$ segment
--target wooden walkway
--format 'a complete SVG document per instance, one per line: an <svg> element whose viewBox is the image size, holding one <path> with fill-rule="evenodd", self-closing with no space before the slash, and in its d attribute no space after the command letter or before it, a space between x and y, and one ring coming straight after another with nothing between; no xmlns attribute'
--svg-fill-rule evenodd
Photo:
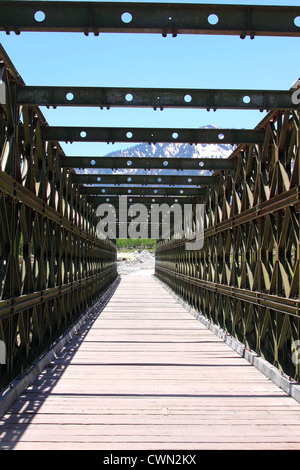
<svg viewBox="0 0 300 470"><path fill-rule="evenodd" d="M46 368L33 385L27 389L0 422L0 449L147 449L195 449L300 449L300 405L275 385L191 315L146 271L141 270L123 277L117 290L101 315L85 324L79 334L61 352L51 368Z"/></svg>

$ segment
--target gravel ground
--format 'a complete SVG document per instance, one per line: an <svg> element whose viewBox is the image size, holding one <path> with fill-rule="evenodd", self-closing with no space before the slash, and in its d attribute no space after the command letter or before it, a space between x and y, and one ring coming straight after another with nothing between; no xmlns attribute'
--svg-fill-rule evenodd
<svg viewBox="0 0 300 470"><path fill-rule="evenodd" d="M153 270L154 273L155 259L154 254L153 254L146 250L140 251L142 252L137 251L131 252L118 252L117 262L118 264L118 271L119 275L125 275L136 271L148 269L146 270Z"/></svg>

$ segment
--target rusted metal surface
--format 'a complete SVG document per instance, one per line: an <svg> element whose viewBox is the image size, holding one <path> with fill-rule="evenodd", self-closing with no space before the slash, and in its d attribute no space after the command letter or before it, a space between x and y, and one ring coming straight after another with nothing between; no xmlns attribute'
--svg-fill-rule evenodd
<svg viewBox="0 0 300 470"><path fill-rule="evenodd" d="M107 108L114 107L138 107L160 109L168 108L211 109L255 109L259 110L284 109L297 109L297 104L293 103L290 90L235 90L201 89L129 88L87 87L20 86L17 91L17 100L18 104L54 107L61 106L78 106Z"/></svg>
<svg viewBox="0 0 300 470"><path fill-rule="evenodd" d="M199 190L196 188L162 187L142 187L138 186L110 187L106 187L102 186L98 187L92 186L90 187L89 186L82 188L80 192L83 194L100 195L98 194L117 195L152 195L153 197L161 195L171 196L178 195L195 196ZM215 184L214 179L212 184Z"/></svg>
<svg viewBox="0 0 300 470"><path fill-rule="evenodd" d="M264 143L259 145L240 145L232 155L237 159L236 172L221 177L219 187L207 186L205 201L205 236L204 247L197 251L185 251L185 240L162 241L156 249L156 275L205 316L266 359L275 366L298 381L300 377L299 363L296 359L299 337L299 271L300 235L299 200L300 189L299 182L300 138L299 123L299 113L277 111L268 115L257 128L264 132Z"/></svg>
<svg viewBox="0 0 300 470"><path fill-rule="evenodd" d="M264 136L260 130L246 129L228 129L194 128L190 129L182 128L153 128L95 127L84 127L44 126L40 128L41 139L46 141L75 142L105 142L109 143L118 142L133 142L162 143L171 142L197 144L202 143L229 144L252 143L262 143ZM20 125L18 131L20 141L24 140L26 130L23 125Z"/></svg>
<svg viewBox="0 0 300 470"><path fill-rule="evenodd" d="M156 157L147 158L133 157L128 158L120 157L111 157L107 156L99 157L69 156L61 157L61 164L62 168L93 169L141 169L150 170L154 169L173 170L216 170L220 169L225 170L234 170L234 159L210 158L179 158L166 157L162 158ZM76 182L77 181L85 176L72 174L72 180ZM163 178L160 174L159 176Z"/></svg>
<svg viewBox="0 0 300 470"><path fill-rule="evenodd" d="M292 359L299 336L299 275L300 265L299 180L300 138L298 105L292 102L292 91L214 90L116 89L53 87L27 87L1 48L0 74L2 79L0 115L0 234L0 340L6 342L7 364L1 366L2 385L20 371L92 302L116 276L116 251L115 244L96 238L96 205L102 202L115 202L119 196L128 195L129 203L142 202L149 208L153 202L184 203L192 200L205 203L205 240L203 250L186 251L184 239L158 242L156 256L156 275L201 313L287 374L300 380L299 364ZM16 2L0 1L1 30L8 32L37 31L68 31L98 34L104 32L179 34L237 34L242 38L259 36L300 36L300 7L176 4L61 2ZM140 106L161 109L171 107L227 108L273 110L255 129L221 129L78 127L49 127L36 104L51 106ZM154 144L159 142L233 144L238 146L229 159L122 159L115 157L66 157L58 142L143 142ZM186 184L179 189L179 174L150 188L151 177L143 177L143 188L136 177L132 187L105 187L99 178L75 174L74 168L126 168L190 170L215 170L212 176L199 175L197 186ZM117 209L118 227L122 224ZM117 178L111 184L118 185Z"/></svg>
<svg viewBox="0 0 300 470"><path fill-rule="evenodd" d="M96 217L94 211L77 187L72 186L70 179L71 169L61 168L60 157L63 153L59 143L44 141L41 137L41 127L45 125L45 121L39 109L25 106L21 108L16 102L16 88L22 81L1 49L2 80L6 90L6 101L0 105L0 308L0 340L5 346L5 359L0 366L0 390L19 374L71 325L116 277L116 246L110 241L104 241L96 238ZM24 139L21 143L18 139L18 125L20 118L23 122Z"/></svg>
<svg viewBox="0 0 300 470"><path fill-rule="evenodd" d="M117 2L18 1L18 9L12 1L0 1L1 30L18 34L23 31L81 32L87 35L91 33L97 35L102 32L117 33L156 33L165 36L171 34L174 38L179 34L239 35L243 40L247 35L252 39L256 36L300 36L300 29L296 20L300 14L300 7L294 6L273 6L200 4Z"/></svg>

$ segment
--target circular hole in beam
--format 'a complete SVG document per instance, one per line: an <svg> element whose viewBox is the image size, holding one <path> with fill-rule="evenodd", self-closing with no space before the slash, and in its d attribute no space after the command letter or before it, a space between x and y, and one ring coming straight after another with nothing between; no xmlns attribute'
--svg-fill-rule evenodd
<svg viewBox="0 0 300 470"><path fill-rule="evenodd" d="M245 104L249 104L251 101L251 100L250 96L246 95L243 97L243 101Z"/></svg>
<svg viewBox="0 0 300 470"><path fill-rule="evenodd" d="M131 93L127 93L125 97L125 98L127 102L131 102L133 99L133 95Z"/></svg>
<svg viewBox="0 0 300 470"><path fill-rule="evenodd" d="M176 140L177 138L178 140L179 134L176 132L175 132L172 134L172 138Z"/></svg>
<svg viewBox="0 0 300 470"><path fill-rule="evenodd" d="M127 180L129 182L131 182L131 177L128 177Z"/></svg>
<svg viewBox="0 0 300 470"><path fill-rule="evenodd" d="M219 21L219 19L218 15L214 14L210 14L208 17L208 23L212 25L216 25Z"/></svg>
<svg viewBox="0 0 300 470"><path fill-rule="evenodd" d="M133 133L129 131L129 132L126 133L126 137L129 139L131 139L133 137Z"/></svg>
<svg viewBox="0 0 300 470"><path fill-rule="evenodd" d="M96 161L95 160L91 160L91 165L95 165L96 163Z"/></svg>
<svg viewBox="0 0 300 470"><path fill-rule="evenodd" d="M220 133L219 135L218 133L218 138L219 140L223 140L225 136L223 135L225 134Z"/></svg>
<svg viewBox="0 0 300 470"><path fill-rule="evenodd" d="M104 189L102 189L102 193L105 193L107 191Z"/></svg>
<svg viewBox="0 0 300 470"><path fill-rule="evenodd" d="M70 92L66 94L66 98L68 101L72 101L74 98L74 94Z"/></svg>
<svg viewBox="0 0 300 470"><path fill-rule="evenodd" d="M200 161L199 163L199 167L200 165L201 167L204 166L204 162L202 161Z"/></svg>
<svg viewBox="0 0 300 470"><path fill-rule="evenodd" d="M39 10L40 11L36 11L34 15L34 19L38 22L43 22L45 20L46 16L44 12Z"/></svg>
<svg viewBox="0 0 300 470"><path fill-rule="evenodd" d="M122 21L127 24L131 22L133 18L131 14L132 13L126 12L124 12L121 16Z"/></svg>
<svg viewBox="0 0 300 470"><path fill-rule="evenodd" d="M295 17L294 22L295 26L300 27L300 16L296 16L298 17Z"/></svg>
<svg viewBox="0 0 300 470"><path fill-rule="evenodd" d="M184 96L184 100L186 103L190 103L192 100L192 96L188 94Z"/></svg>
<svg viewBox="0 0 300 470"><path fill-rule="evenodd" d="M128 160L127 163L128 166L131 166L132 165L132 161Z"/></svg>
<svg viewBox="0 0 300 470"><path fill-rule="evenodd" d="M83 138L85 138L87 135L86 131L81 131L80 133L80 137Z"/></svg>
<svg viewBox="0 0 300 470"><path fill-rule="evenodd" d="M164 166L168 166L168 162L166 161L164 161L163 164Z"/></svg>
<svg viewBox="0 0 300 470"><path fill-rule="evenodd" d="M101 182L99 181L101 181L101 177L97 177L97 181Z"/></svg>

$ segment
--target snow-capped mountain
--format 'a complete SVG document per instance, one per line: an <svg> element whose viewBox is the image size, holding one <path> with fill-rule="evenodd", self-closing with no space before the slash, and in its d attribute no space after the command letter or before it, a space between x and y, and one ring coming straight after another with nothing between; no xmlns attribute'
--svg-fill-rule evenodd
<svg viewBox="0 0 300 470"><path fill-rule="evenodd" d="M125 150L112 152L106 155L108 157L122 157L130 159L135 157L142 158L149 158L153 157L166 158L228 158L234 149L233 145L227 144L196 144L192 145L184 143L163 143L151 144L143 143L132 146ZM145 171L141 169L119 169L112 171L96 169L88 169L82 171L83 173L96 174L112 173L117 174L145 174ZM180 173L185 174L209 175L211 172L208 170L187 170ZM172 174L172 170L152 170L147 172L147 174ZM217 127L209 125L205 128L215 128Z"/></svg>
<svg viewBox="0 0 300 470"><path fill-rule="evenodd" d="M159 143L157 144L140 144L133 147L129 148L121 153L122 157L130 159L134 157L147 158L153 157L166 158L228 158L234 149L231 145L199 144L195 145L175 143L167 143L165 144ZM125 173L138 174L143 174L145 170L137 169L120 169L115 172L119 174ZM188 170L186 171L182 171L181 174L210 174L210 172L206 170L195 170L197 171ZM154 174L158 173L171 174L173 171L163 170L152 170L147 172L147 174ZM120 156L120 152L113 152L106 156Z"/></svg>

